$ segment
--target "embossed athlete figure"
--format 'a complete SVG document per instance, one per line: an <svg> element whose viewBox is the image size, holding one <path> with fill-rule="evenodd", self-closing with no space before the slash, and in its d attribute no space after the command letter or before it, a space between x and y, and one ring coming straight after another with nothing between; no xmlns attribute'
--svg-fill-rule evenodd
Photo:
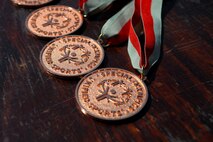
<svg viewBox="0 0 213 142"><path fill-rule="evenodd" d="M83 17L81 13L77 10L67 6L61 5L54 5L50 6L46 6L32 12L26 19L26 26L28 30L32 33L37 36L42 37L52 38L59 37L70 34L76 31L82 26L83 22Z"/></svg>
<svg viewBox="0 0 213 142"><path fill-rule="evenodd" d="M115 80L104 80L97 86L99 86L103 89L98 91L102 94L95 98L99 101L106 99L107 99L108 103L111 101L112 102L117 106L117 105L121 105L129 101L129 100L131 96L132 90L127 87L123 81Z"/></svg>
<svg viewBox="0 0 213 142"><path fill-rule="evenodd" d="M67 18L65 14L63 13L51 13L45 16L45 18L47 18L46 22L43 24L41 25L44 27L51 26L51 28L57 27L55 28L60 29L61 29L68 26L70 21L72 20L68 18Z"/></svg>
<svg viewBox="0 0 213 142"><path fill-rule="evenodd" d="M91 53L85 49L85 47L81 45L67 45L63 47L58 51L63 51L64 53L60 55L62 56L58 61L61 63L67 61L70 63L73 62L75 62L76 65L78 65L82 64L87 61Z"/></svg>
<svg viewBox="0 0 213 142"><path fill-rule="evenodd" d="M58 61L61 63L68 60L69 63L73 62L71 61L75 62L78 58L76 56L77 54L73 52L71 54L71 51L69 47L67 46L65 46L61 48L60 51L62 51L63 49L64 53L65 54L61 54L62 56Z"/></svg>

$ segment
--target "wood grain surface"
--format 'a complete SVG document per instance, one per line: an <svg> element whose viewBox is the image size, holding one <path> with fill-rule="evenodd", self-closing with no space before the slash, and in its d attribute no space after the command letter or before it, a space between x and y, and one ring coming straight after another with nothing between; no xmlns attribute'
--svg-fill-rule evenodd
<svg viewBox="0 0 213 142"><path fill-rule="evenodd" d="M39 54L44 45L50 40L44 39L40 39L29 34L25 26L25 19L29 13L37 8L26 8L14 6L10 0L0 0L0 119L0 141L3 142L97 142L156 142L160 141L165 142L169 141L174 142L213 142L213 35L213 0L164 0L163 11L163 33L162 54L161 59L158 64L149 76L150 82L147 82L150 97L146 106L139 114L132 118L124 121L116 122L108 122L96 120L81 113L77 105L75 98L75 88L80 78L66 79L61 79L48 75L43 69L39 61ZM126 43L121 45L112 47L105 49L106 55L105 59L100 68L107 67L113 67L122 68L138 74L132 67L127 52L127 48ZM92 18L85 19L84 25L76 34L82 34L97 39L103 24L124 2L120 1L121 3L118 7L104 12ZM68 5L78 9L77 0L60 0L51 4L59 4Z"/></svg>

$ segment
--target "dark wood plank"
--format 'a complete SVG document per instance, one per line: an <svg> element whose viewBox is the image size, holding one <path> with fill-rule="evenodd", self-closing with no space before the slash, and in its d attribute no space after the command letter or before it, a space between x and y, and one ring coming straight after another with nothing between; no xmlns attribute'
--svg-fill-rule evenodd
<svg viewBox="0 0 213 142"><path fill-rule="evenodd" d="M29 8L15 7L9 0L0 0L0 116L1 118L0 141L7 142L19 142L56 141L60 142L73 141L106 141L110 142L121 141L148 141L152 142L157 141L188 141L192 142L196 141L209 142L213 141L213 49L212 51L213 43L213 0L165 0L163 10L163 32L162 57L156 72L149 77L153 79L149 85L150 97L149 102L143 111L135 117L127 121L112 123L95 120L82 114L77 106L74 96L75 88L80 78L66 80L60 79L50 76L44 72L39 62L39 55L41 50L48 40L40 39L33 36L28 33L25 27L25 17L35 9ZM114 67L123 68L138 74L132 67L127 52L126 44L106 48L106 57L101 67ZM91 19L85 19L85 27L75 34L82 34L97 39L101 29L101 27L112 12L108 12ZM53 4L64 4L77 8L77 0L60 0Z"/></svg>

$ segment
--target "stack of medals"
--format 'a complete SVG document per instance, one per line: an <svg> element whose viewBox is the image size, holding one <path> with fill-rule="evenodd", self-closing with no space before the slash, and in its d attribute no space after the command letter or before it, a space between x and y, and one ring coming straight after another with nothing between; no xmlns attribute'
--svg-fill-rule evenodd
<svg viewBox="0 0 213 142"><path fill-rule="evenodd" d="M79 11L67 6L59 5L42 7L31 13L26 20L26 27L31 33L39 37L48 38L55 38L44 46L40 55L40 61L43 67L48 73L61 77L72 77L85 75L78 84L76 90L76 99L83 113L88 114L96 118L107 120L120 120L128 118L138 113L145 105L148 99L148 92L144 82L134 74L126 70L117 68L106 68L95 70L102 62L104 58L104 51L102 46L109 45L127 40L129 40L128 45L128 51L133 67L139 71L142 75L146 75L151 66L159 59L158 54L156 54L155 46L159 44L154 42L154 47L149 46L148 55L146 55L146 45L142 50L132 23L141 23L134 21L134 17L138 16L138 12L142 10L136 6L148 0L135 0L128 4L116 14L108 20L103 27L98 42L88 37L80 35L67 35L73 33L81 27L83 23L83 16ZM85 0L80 0L80 7L84 12L85 14L96 13L108 7L116 0L103 1ZM11 0L16 4L26 6L36 6L46 4L53 0ZM143 22L145 37L147 32L146 29L147 22ZM156 0L152 0L156 2L150 3L150 7L157 4ZM150 52L150 48L153 48L154 56ZM155 20L153 20L153 27L155 27ZM117 29L111 29L113 25ZM155 39L159 40L159 36L154 38ZM150 35L149 29L147 35ZM147 60L152 60L151 63ZM156 58L153 60L153 56ZM152 57L150 59L146 57Z"/></svg>

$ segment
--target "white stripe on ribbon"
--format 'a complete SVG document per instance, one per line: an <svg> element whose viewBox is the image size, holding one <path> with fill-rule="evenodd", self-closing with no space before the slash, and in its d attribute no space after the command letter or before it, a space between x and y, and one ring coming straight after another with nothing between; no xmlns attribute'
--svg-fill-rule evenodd
<svg viewBox="0 0 213 142"><path fill-rule="evenodd" d="M117 13L113 16L104 24L102 28L101 33L102 34L104 38L108 38L113 37L119 34L119 33L127 22L130 20L133 15L134 11L134 2L132 1L123 8Z"/></svg>
<svg viewBox="0 0 213 142"><path fill-rule="evenodd" d="M144 5L146 9L150 9L151 15L151 17L148 17L149 19L148 21L144 21L147 20L148 19L143 19L142 14L141 16L143 24L145 22L143 21L148 22L149 24L150 19L150 18L152 18L153 22L153 27L147 27L147 30L145 26L143 27L145 28L144 30L145 32L150 33L150 32L154 34L154 37L150 37L145 34L145 41L146 41L146 39L149 41L149 45L147 45L146 47L146 42L145 43L144 49L144 53L143 52L141 56L139 52L142 52L143 50L141 51L139 51L137 44L131 42L139 42L139 40L135 37L136 35L129 34L128 49L128 53L130 57L132 65L136 69L141 73L145 75L147 75L148 72L152 66L156 63L160 56L161 36L161 32L162 27L161 20L161 14L162 4L163 0L151 0L151 7L147 7ZM137 3L137 4L142 2L143 1L143 4L146 4L146 2L150 2L150 0L135 0ZM153 49L148 59L146 52L149 49ZM149 16L145 13L143 13L145 17ZM152 41L154 38L153 43L154 41L153 45L150 41ZM140 50L143 48L140 44ZM147 3L147 6L149 6L150 3ZM150 62L147 65L146 61ZM131 40L131 38L134 38L134 40ZM146 24L146 26L149 26L147 23ZM143 63L141 67L141 65L142 61ZM150 45L154 46L153 48ZM137 8L135 11L138 10ZM135 44L135 48L134 46Z"/></svg>
<svg viewBox="0 0 213 142"><path fill-rule="evenodd" d="M139 67L140 63L140 57L138 53L132 44L130 38L128 41L128 46L127 50L130 57L131 55L131 63L133 67L133 68L137 69L141 74L142 72L142 70L140 66Z"/></svg>
<svg viewBox="0 0 213 142"><path fill-rule="evenodd" d="M87 0L87 1L84 5L84 14L86 15L91 14L95 14L105 9L106 8L116 0Z"/></svg>
<svg viewBox="0 0 213 142"><path fill-rule="evenodd" d="M161 48L160 50L161 44L161 38L162 28L161 13L163 0L152 0L151 12L152 14L154 26L155 40L155 45L154 50L152 54L149 59L150 67L154 65L158 60L160 56L160 54Z"/></svg>

